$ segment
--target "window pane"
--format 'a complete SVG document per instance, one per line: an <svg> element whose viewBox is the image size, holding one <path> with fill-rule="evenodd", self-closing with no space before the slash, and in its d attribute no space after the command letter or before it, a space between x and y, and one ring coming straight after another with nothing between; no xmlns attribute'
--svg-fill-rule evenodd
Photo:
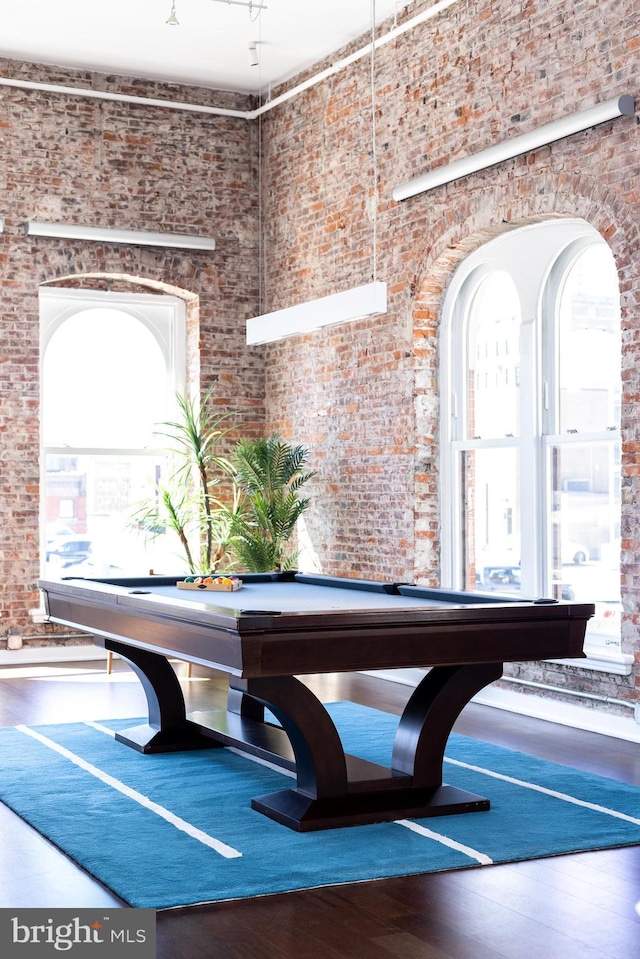
<svg viewBox="0 0 640 959"><path fill-rule="evenodd" d="M520 592L520 546L519 459L518 452L513 449L486 449L462 453L463 501L463 572L464 588L505 592Z"/></svg>
<svg viewBox="0 0 640 959"><path fill-rule="evenodd" d="M519 355L520 305L514 283L506 272L497 271L483 281L473 299L469 317L467 340L468 369L467 374L467 437L501 437L519 434L519 419L520 359Z"/></svg>
<svg viewBox="0 0 640 959"><path fill-rule="evenodd" d="M154 425L168 417L167 367L157 340L144 324L128 313L119 310L98 308L81 311L67 318L52 336L43 359L43 442L45 446L60 446L100 448L138 448L152 445Z"/></svg>
<svg viewBox="0 0 640 959"><path fill-rule="evenodd" d="M565 597L596 604L596 616L587 629L589 642L604 646L619 645L621 604L620 599L620 444L587 444L555 446L552 451L552 471L553 505L548 544L553 594L559 597L558 584L562 586Z"/></svg>
<svg viewBox="0 0 640 959"><path fill-rule="evenodd" d="M133 507L149 495L168 468L166 458L162 456L75 455L63 456L48 454L46 458L45 483L46 537L45 568L47 575L95 576L148 573L150 569L160 572L185 572L184 560L180 559L180 546L176 535L168 529L142 530L130 527ZM153 540L149 533L158 533Z"/></svg>
<svg viewBox="0 0 640 959"><path fill-rule="evenodd" d="M618 282L614 259L608 247L603 244L595 244L582 253L569 271L560 300L559 313L559 347L558 366L560 414L560 431L593 432L620 426L621 376L621 338Z"/></svg>

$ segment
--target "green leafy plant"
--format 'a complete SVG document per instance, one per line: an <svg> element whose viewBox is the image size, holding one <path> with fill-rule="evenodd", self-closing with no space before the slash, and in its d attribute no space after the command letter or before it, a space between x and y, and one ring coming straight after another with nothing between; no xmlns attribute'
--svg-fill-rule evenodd
<svg viewBox="0 0 640 959"><path fill-rule="evenodd" d="M156 485L153 494L137 506L130 524L152 538L167 528L177 535L190 573L214 573L224 561L227 572L237 563L248 572L279 571L292 568L299 554L289 546L299 518L309 506L309 499L300 495L301 489L315 473L304 470L308 452L303 446L287 444L277 435L262 439L238 441L229 457L220 454L220 442L228 436L230 412L216 417L208 393L197 401L178 393L179 419L161 424L161 435L167 436L175 467L167 481Z"/></svg>
<svg viewBox="0 0 640 959"><path fill-rule="evenodd" d="M175 469L166 482L157 484L153 496L139 504L132 516L131 525L154 538L164 527L173 530L178 537L190 572L213 572L227 555L232 537L232 525L240 504L241 494L234 481L235 470L229 459L219 453L219 446L231 427L227 425L232 413L216 416L209 404L210 392L197 400L182 394L176 395L180 416L178 420L161 423L161 434L169 439L168 451L173 455ZM221 485L228 496L225 502L220 497Z"/></svg>
<svg viewBox="0 0 640 959"><path fill-rule="evenodd" d="M252 572L279 571L293 568L299 554L289 548L289 542L295 530L297 521L310 505L309 498L299 496L302 488L316 473L312 471L304 472L308 451L300 445L292 446L286 443L276 434L265 439L241 440L234 449L232 459L235 470L235 482L242 494L242 502L231 519L232 537L230 541L230 549L244 568Z"/></svg>

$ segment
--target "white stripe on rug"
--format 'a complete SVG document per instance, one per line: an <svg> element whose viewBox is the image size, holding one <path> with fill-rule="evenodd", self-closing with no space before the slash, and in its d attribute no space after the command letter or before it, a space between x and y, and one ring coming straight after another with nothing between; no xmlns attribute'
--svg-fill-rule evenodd
<svg viewBox="0 0 640 959"><path fill-rule="evenodd" d="M251 755L238 748L229 746L225 748L230 752L237 755L243 759L248 760L293 779L297 779L297 772L286 769L260 757ZM108 727L94 721L86 721L83 724L115 738L116 732Z"/></svg>
<svg viewBox="0 0 640 959"><path fill-rule="evenodd" d="M526 781L460 761L445 757L445 762L494 778L526 788L603 814L629 822L636 825L640 825L640 819L604 806L579 799L573 796L563 793Z"/></svg>
<svg viewBox="0 0 640 959"><path fill-rule="evenodd" d="M116 731L100 723L93 721L85 720L83 724L103 733L109 735L110 737L115 739Z"/></svg>
<svg viewBox="0 0 640 959"><path fill-rule="evenodd" d="M492 859L483 853L470 847L456 841L447 836L437 833L422 826L411 820L396 820L395 823L405 827L418 834L436 841L452 849L460 852L475 860L482 865L488 865L493 863Z"/></svg>
<svg viewBox="0 0 640 959"><path fill-rule="evenodd" d="M20 732L34 739L89 773L110 787L118 791L160 817L176 828L210 848L225 858L237 858L242 856L241 852L213 837L172 813L162 806L154 802L147 797L89 763L59 744L24 725L14 727Z"/></svg>

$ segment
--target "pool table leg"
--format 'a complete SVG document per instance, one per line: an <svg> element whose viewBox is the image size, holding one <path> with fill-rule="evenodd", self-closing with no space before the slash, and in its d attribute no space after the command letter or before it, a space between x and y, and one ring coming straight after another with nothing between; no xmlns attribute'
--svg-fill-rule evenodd
<svg viewBox="0 0 640 959"><path fill-rule="evenodd" d="M418 818L488 810L489 799L441 782L444 750L454 722L462 709L475 693L502 675L502 663L433 668L413 693L401 718L395 740L391 770L345 755L335 727L324 707L311 692L293 677L233 681L235 687L269 707L287 732L295 754L298 779L297 790L288 789L252 799L252 808L298 831L305 831L408 818Z"/></svg>
<svg viewBox="0 0 640 959"><path fill-rule="evenodd" d="M334 723L323 705L309 689L293 675L269 678L233 679L230 683L231 690L235 690L236 695L244 694L270 710L286 732L294 753L298 793L314 800L345 795L348 789L346 760L342 743Z"/></svg>
<svg viewBox="0 0 640 959"><path fill-rule="evenodd" d="M433 667L415 689L406 706L401 718L395 738L392 759L392 769L411 776L413 787L417 789L428 789L442 785L444 752L453 726L460 712L477 692L502 676L503 663L486 664L460 665Z"/></svg>
<svg viewBox="0 0 640 959"><path fill-rule="evenodd" d="M259 702L240 689L234 687L231 680L228 692L227 703L227 711L258 722L264 722L265 707L263 703Z"/></svg>
<svg viewBox="0 0 640 959"><path fill-rule="evenodd" d="M143 753L176 751L218 747L219 743L201 734L186 717L185 703L180 685L174 670L165 657L108 639L104 639L105 648L116 653L127 662L138 677L144 690L148 706L148 723L130 727L117 732L115 739Z"/></svg>

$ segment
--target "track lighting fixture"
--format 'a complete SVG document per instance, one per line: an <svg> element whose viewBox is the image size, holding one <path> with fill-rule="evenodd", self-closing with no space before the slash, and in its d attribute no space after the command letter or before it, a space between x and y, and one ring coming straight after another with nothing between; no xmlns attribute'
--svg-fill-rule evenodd
<svg viewBox="0 0 640 959"><path fill-rule="evenodd" d="M266 5L254 0L215 0L215 2L225 3L227 5L242 6L248 8L250 18L252 22L256 21L262 10L267 9ZM173 26L179 24L176 13L176 5L175 0L172 0L171 12L165 23ZM256 58L256 62L251 61L251 65L257 65L258 62Z"/></svg>
<svg viewBox="0 0 640 959"><path fill-rule="evenodd" d="M231 5L248 7L250 15L252 15L254 10L260 11L267 8L265 5L254 0L215 0L215 2L224 3L230 6Z"/></svg>
<svg viewBox="0 0 640 959"><path fill-rule="evenodd" d="M176 11L175 0L172 0L171 12L166 22L167 25L180 25L176 15Z"/></svg>

